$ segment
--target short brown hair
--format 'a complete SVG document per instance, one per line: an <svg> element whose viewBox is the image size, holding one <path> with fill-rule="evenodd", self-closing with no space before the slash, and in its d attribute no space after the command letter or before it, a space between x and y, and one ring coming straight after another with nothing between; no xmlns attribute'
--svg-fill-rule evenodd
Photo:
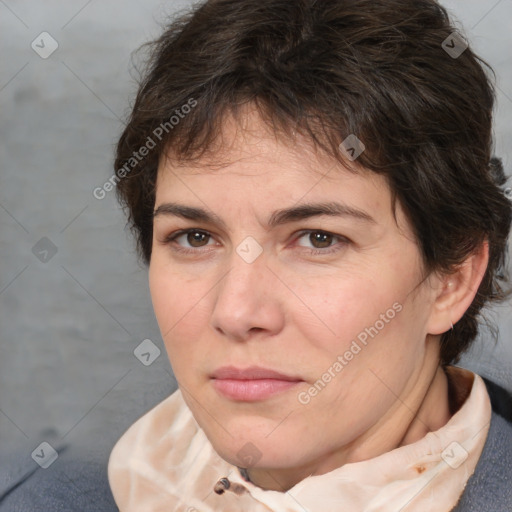
<svg viewBox="0 0 512 512"><path fill-rule="evenodd" d="M493 70L467 46L465 51L445 9L433 0L209 0L174 19L159 38L145 46L151 50L131 114L118 143L115 166L118 177L116 195L128 213L128 221L136 237L139 255L147 266L151 257L156 177L159 159L168 147L182 160L200 158L219 134L226 113L238 114L241 105L252 102L275 133L290 138L295 131L306 135L314 145L345 164L346 157L338 146L352 133L366 145L357 163L388 178L394 201L399 200L414 229L427 273L436 270L451 272L487 239L490 251L489 264L474 301L460 321L441 338L441 363L455 363L478 333L478 315L485 303L505 299L505 256L512 215L511 204L503 190L506 180L500 159L492 158L492 114L495 98L494 86L484 69ZM459 56L448 55L443 40L463 50ZM151 148L142 159L133 156L141 147Z"/></svg>

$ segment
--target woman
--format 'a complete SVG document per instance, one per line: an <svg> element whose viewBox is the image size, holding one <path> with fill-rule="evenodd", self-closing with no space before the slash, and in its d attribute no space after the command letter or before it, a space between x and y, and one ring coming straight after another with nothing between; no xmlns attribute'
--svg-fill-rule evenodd
<svg viewBox="0 0 512 512"><path fill-rule="evenodd" d="M172 23L152 47L150 65L117 148L117 194L128 213L149 278L153 306L179 389L132 425L115 446L109 461L109 482L120 511L426 511L511 510L511 487L497 477L512 457L512 426L506 419L510 396L473 373L453 366L475 338L482 306L505 297L504 255L512 217L501 161L491 156L494 90L481 61L451 25L445 10L433 0L322 0L210 0Z"/></svg>

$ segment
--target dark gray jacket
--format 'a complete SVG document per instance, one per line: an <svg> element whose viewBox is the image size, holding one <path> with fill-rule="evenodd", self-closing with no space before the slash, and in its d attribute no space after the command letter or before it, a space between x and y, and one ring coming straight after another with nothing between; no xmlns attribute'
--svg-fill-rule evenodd
<svg viewBox="0 0 512 512"><path fill-rule="evenodd" d="M484 378L491 401L493 410L490 428L483 452L480 458L474 473L470 478L456 508L451 512L512 512L512 395L496 384Z"/></svg>
<svg viewBox="0 0 512 512"><path fill-rule="evenodd" d="M0 456L0 512L118 512L111 493L107 477L107 456L102 459L88 457L87 454L73 454L70 448L62 447L59 451L59 458L47 469L40 468L25 451L7 456ZM512 512L512 396L506 390L485 379L493 409L490 428L484 449L475 471L469 481L459 503L453 512Z"/></svg>

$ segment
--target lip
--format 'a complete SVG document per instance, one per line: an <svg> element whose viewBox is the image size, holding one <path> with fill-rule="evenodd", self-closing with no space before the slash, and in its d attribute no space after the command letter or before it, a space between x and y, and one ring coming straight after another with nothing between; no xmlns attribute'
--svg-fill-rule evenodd
<svg viewBox="0 0 512 512"><path fill-rule="evenodd" d="M213 387L223 396L236 401L255 401L264 400L295 387L298 384L304 380L299 377L288 375L277 371L261 367L254 366L242 369L231 366L226 366L218 369L213 372L211 376Z"/></svg>
<svg viewBox="0 0 512 512"><path fill-rule="evenodd" d="M273 379L287 381L299 381L304 380L299 377L287 375L264 367L252 366L244 369L240 369L233 366L226 366L217 369L212 373L211 377L217 379L253 380L266 379Z"/></svg>

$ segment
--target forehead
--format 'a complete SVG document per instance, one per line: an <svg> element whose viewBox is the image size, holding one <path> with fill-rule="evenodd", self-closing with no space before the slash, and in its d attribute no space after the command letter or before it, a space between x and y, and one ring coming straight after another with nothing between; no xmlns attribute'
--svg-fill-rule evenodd
<svg viewBox="0 0 512 512"><path fill-rule="evenodd" d="M399 202L393 204L391 190L385 177L364 168L353 161L351 169L346 168L341 162L318 150L311 141L299 135L293 138L277 137L255 110L248 110L237 120L231 117L224 120L220 134L209 149L198 161L179 160L170 150L160 160L156 187L154 212L173 204L168 210L172 210L176 204L194 209L189 218L199 219L198 209L209 212L209 218L216 218L219 225L256 223L272 228L272 220L287 215L282 210L290 210L304 205L333 204L351 213L342 215L345 220L358 221L356 210L376 220L372 229L408 238L412 242L415 238L411 225ZM292 220L300 219L300 213L289 215ZM167 215L153 217L164 219Z"/></svg>
<svg viewBox="0 0 512 512"><path fill-rule="evenodd" d="M156 190L157 197L174 187L180 189L188 182L198 185L209 183L211 193L219 191L219 187L228 185L239 186L246 185L252 187L254 194L259 188L263 191L271 186L299 192L303 188L303 193L322 194L337 187L354 188L358 183L360 188L373 189L381 195L390 195L386 179L352 162L351 170L331 156L326 154L315 147L312 141L299 134L291 138L276 134L261 117L254 107L246 106L236 119L231 115L226 116L223 121L219 133L211 145L199 159L191 160L180 159L170 148L160 157Z"/></svg>

